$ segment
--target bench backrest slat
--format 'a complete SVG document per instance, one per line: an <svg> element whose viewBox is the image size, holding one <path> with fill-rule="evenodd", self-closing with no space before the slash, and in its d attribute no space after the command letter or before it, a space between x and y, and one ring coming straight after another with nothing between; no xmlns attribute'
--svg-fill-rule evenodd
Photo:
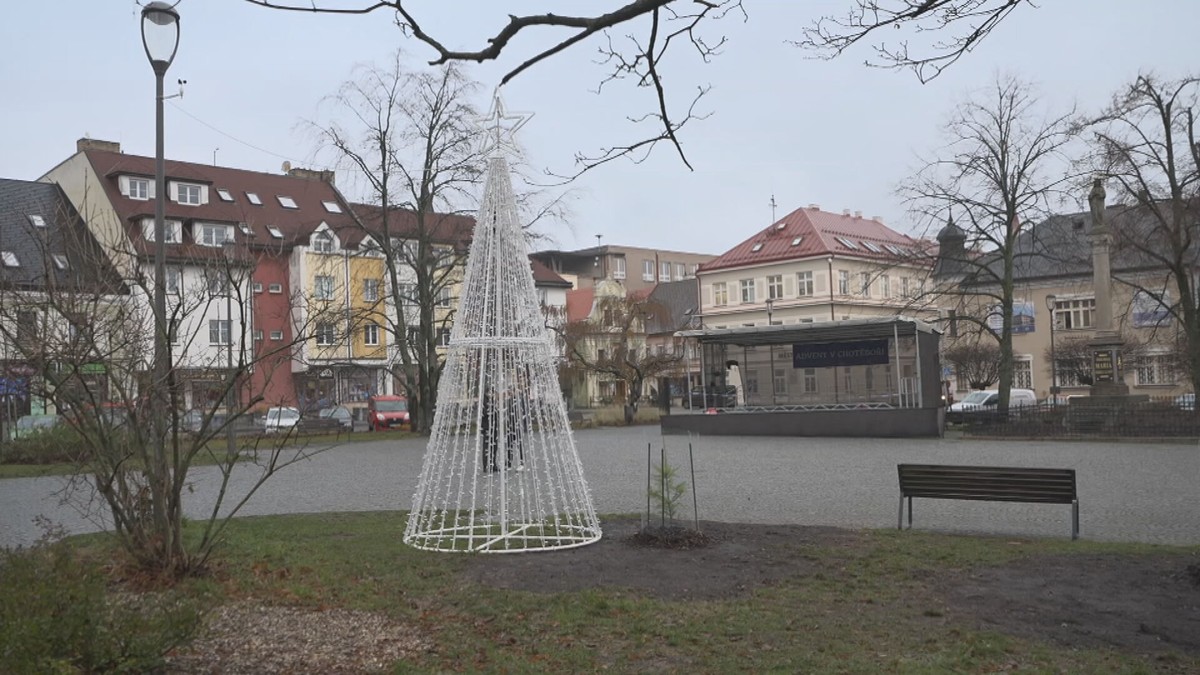
<svg viewBox="0 0 1200 675"><path fill-rule="evenodd" d="M1071 503L1077 499L1075 469L1070 469L898 464L901 496L915 497L1046 503Z"/></svg>

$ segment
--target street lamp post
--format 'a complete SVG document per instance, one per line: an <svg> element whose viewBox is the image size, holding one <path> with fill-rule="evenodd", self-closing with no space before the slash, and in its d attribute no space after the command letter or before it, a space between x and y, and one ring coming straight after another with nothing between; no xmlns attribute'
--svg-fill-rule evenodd
<svg viewBox="0 0 1200 675"><path fill-rule="evenodd" d="M1055 318L1054 314L1056 298L1052 293L1046 296L1045 302L1049 313L1050 347L1051 362L1050 367L1052 379L1052 385L1050 389L1052 406L1056 407L1059 390L1057 379L1056 357L1055 350Z"/></svg>
<svg viewBox="0 0 1200 675"><path fill-rule="evenodd" d="M773 308L774 302L774 298L767 298L765 305L768 318L768 326L773 325L772 318Z"/></svg>
<svg viewBox="0 0 1200 675"><path fill-rule="evenodd" d="M169 341L166 315L165 244L165 202L166 194L164 156L163 79L175 56L179 42L180 20L178 12L169 4L155 0L143 7L141 14L141 29L143 46L156 77L156 91L155 234L153 310L155 326L153 376L154 395L151 399L159 405L152 416L159 462L165 462L165 423L167 415L167 396L162 395L170 380Z"/></svg>

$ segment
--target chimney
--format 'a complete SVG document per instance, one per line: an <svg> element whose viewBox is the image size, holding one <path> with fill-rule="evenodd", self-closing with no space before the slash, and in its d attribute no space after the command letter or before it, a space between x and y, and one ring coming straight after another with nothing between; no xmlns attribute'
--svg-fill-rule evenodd
<svg viewBox="0 0 1200 675"><path fill-rule="evenodd" d="M810 203L807 208L808 208L815 211L820 210L820 206L818 204L814 203Z"/></svg>
<svg viewBox="0 0 1200 675"><path fill-rule="evenodd" d="M854 211L854 216L857 220L862 218L862 211L858 210Z"/></svg>
<svg viewBox="0 0 1200 675"><path fill-rule="evenodd" d="M331 185L335 184L335 170L321 170L301 168L288 168L287 174L292 177L323 181Z"/></svg>
<svg viewBox="0 0 1200 675"><path fill-rule="evenodd" d="M872 215L870 219L878 222L882 224L883 224L883 220L881 216L876 215Z"/></svg>
<svg viewBox="0 0 1200 675"><path fill-rule="evenodd" d="M77 140L77 152L82 152L86 150L94 150L118 153L121 153L120 143L84 137Z"/></svg>
<svg viewBox="0 0 1200 675"><path fill-rule="evenodd" d="M847 216L847 217L851 215L851 210L849 209L843 209L842 214L843 216Z"/></svg>

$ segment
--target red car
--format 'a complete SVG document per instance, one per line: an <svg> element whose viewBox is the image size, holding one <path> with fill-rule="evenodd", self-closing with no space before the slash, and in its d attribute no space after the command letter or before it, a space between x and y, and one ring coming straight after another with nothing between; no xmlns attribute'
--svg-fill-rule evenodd
<svg viewBox="0 0 1200 675"><path fill-rule="evenodd" d="M406 398L401 396L387 395L379 395L368 398L368 424L370 432L395 428L402 428L411 429L410 418Z"/></svg>

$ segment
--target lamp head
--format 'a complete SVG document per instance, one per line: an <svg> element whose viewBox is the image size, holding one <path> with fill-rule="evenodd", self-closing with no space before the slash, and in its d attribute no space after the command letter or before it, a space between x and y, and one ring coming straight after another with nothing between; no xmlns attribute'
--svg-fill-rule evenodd
<svg viewBox="0 0 1200 675"><path fill-rule="evenodd" d="M1056 296L1052 294L1047 295L1045 300L1046 306L1049 311L1053 312L1055 306Z"/></svg>
<svg viewBox="0 0 1200 675"><path fill-rule="evenodd" d="M160 76L165 73L173 61L178 47L180 18L173 5L156 0L145 5L142 10L142 20L141 25L143 45L149 60L156 74Z"/></svg>

